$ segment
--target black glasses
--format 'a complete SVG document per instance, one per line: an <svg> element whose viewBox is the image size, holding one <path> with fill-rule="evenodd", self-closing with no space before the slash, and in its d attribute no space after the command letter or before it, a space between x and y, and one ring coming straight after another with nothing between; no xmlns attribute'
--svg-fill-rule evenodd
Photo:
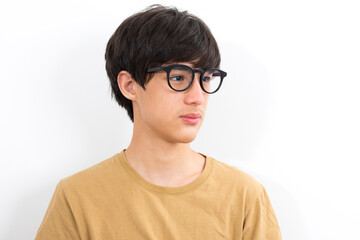
<svg viewBox="0 0 360 240"><path fill-rule="evenodd" d="M185 65L176 64L172 65L151 68L146 71L150 73L164 70L167 74L167 79L169 87L175 91L181 92L189 89L192 84L194 79L195 73L200 73L200 85L203 91L209 94L212 94L219 90L223 80L226 77L227 73L219 69L213 68L208 69L204 70L194 69L190 67Z"/></svg>

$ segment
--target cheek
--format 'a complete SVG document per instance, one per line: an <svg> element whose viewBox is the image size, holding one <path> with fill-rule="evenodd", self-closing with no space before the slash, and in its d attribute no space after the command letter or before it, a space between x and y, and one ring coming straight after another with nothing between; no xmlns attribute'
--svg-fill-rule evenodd
<svg viewBox="0 0 360 240"><path fill-rule="evenodd" d="M206 94L204 97L204 101L203 106L204 110L206 110L209 98L209 94Z"/></svg>
<svg viewBox="0 0 360 240"><path fill-rule="evenodd" d="M177 119L180 111L181 101L177 100L175 99L177 98L169 98L159 97L154 103L152 106L153 110L152 115L157 118L157 121L162 122L168 126Z"/></svg>
<svg viewBox="0 0 360 240"><path fill-rule="evenodd" d="M171 121L178 116L179 109L178 111L181 101L175 97L172 97L171 94L151 94L142 99L140 108L142 113L143 117L149 121L158 123Z"/></svg>

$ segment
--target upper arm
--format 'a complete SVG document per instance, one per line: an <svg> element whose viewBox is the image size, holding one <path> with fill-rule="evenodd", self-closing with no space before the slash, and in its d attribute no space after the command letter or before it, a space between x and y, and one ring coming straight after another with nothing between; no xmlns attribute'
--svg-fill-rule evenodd
<svg viewBox="0 0 360 240"><path fill-rule="evenodd" d="M74 216L70 205L63 189L62 181L61 180L57 186L43 220L39 228L35 240L52 239L80 239L80 237L77 226L76 221Z"/></svg>
<svg viewBox="0 0 360 240"><path fill-rule="evenodd" d="M277 220L273 209L268 196L264 188L262 187L261 191L252 203L247 207L244 221L243 230L243 240L281 240L281 235Z"/></svg>

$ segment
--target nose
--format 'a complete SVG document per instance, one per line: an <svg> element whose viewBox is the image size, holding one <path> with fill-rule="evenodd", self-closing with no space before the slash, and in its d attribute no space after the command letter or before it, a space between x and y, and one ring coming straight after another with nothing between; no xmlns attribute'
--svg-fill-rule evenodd
<svg viewBox="0 0 360 240"><path fill-rule="evenodd" d="M188 89L184 92L186 96L185 97L184 102L189 105L201 105L204 101L205 97L204 95L206 94L202 89L200 85L200 78L199 74L195 74L193 82L189 89Z"/></svg>

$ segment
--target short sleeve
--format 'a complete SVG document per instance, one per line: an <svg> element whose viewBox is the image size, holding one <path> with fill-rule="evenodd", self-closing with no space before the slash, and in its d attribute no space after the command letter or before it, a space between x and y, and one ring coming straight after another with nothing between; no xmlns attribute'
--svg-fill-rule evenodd
<svg viewBox="0 0 360 240"><path fill-rule="evenodd" d="M39 228L35 239L38 240L48 240L46 239L57 240L80 239L75 219L67 198L65 193L63 189L62 181L60 181L56 188L44 218Z"/></svg>
<svg viewBox="0 0 360 240"><path fill-rule="evenodd" d="M280 240L282 239L280 231L276 217L272 207L268 196L263 186L259 195L252 204L250 204L246 211L246 213L243 228L243 240Z"/></svg>

